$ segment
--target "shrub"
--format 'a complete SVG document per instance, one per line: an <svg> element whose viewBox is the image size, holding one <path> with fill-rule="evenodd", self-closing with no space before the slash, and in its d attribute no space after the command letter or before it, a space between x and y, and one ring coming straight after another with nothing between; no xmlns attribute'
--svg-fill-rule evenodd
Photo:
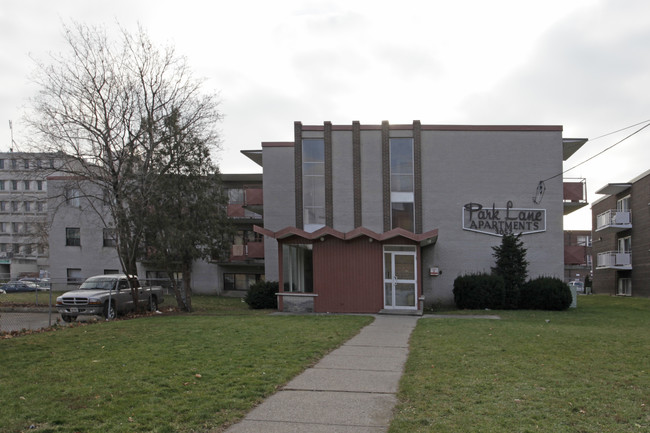
<svg viewBox="0 0 650 433"><path fill-rule="evenodd" d="M527 267L529 263L526 259L527 250L521 240L521 235L505 234L502 238L501 246L491 247L494 251L493 256L496 260L495 267L492 268L492 273L503 277L505 284L506 295L504 308L511 309L516 309L519 303L520 289L525 283L528 274Z"/></svg>
<svg viewBox="0 0 650 433"><path fill-rule="evenodd" d="M572 302L572 296L571 291L567 284L555 277L539 277L529 281L522 286L520 290L520 296L519 309L564 310L569 308Z"/></svg>
<svg viewBox="0 0 650 433"><path fill-rule="evenodd" d="M260 281L251 285L248 290L245 299L244 299L251 309L277 309L277 299L276 294L278 291L278 282L270 281Z"/></svg>
<svg viewBox="0 0 650 433"><path fill-rule="evenodd" d="M485 273L460 276L455 279L453 291L455 304L460 309L501 309L505 304L505 286L504 279L500 276Z"/></svg>

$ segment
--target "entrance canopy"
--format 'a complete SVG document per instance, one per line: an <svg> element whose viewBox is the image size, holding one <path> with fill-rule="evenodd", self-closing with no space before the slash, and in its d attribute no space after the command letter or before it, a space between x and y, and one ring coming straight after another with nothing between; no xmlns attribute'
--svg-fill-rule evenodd
<svg viewBox="0 0 650 433"><path fill-rule="evenodd" d="M364 236L380 242L400 237L417 242L422 246L432 245L436 243L438 236L438 228L418 235L401 228L397 228L383 233L377 233L362 226L348 232L344 232L338 231L329 227L325 227L313 232L309 232L293 227L287 227L275 232L258 226L254 226L254 232L280 240L293 236L297 236L307 240L314 240L327 237L333 237L342 240L352 240Z"/></svg>

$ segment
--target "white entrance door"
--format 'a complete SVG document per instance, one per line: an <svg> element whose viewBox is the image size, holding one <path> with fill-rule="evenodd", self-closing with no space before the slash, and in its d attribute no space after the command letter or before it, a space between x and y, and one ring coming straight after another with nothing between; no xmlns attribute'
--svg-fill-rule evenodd
<svg viewBox="0 0 650 433"><path fill-rule="evenodd" d="M391 246L384 247L384 308L389 309L417 309L417 283L416 272L417 268L416 251L414 246Z"/></svg>

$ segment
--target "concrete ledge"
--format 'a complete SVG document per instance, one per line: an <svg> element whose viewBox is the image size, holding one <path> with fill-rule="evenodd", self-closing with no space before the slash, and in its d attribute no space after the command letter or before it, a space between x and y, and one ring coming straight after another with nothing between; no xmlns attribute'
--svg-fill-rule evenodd
<svg viewBox="0 0 650 433"><path fill-rule="evenodd" d="M312 313L314 310L314 298L319 295L311 293L287 292L280 292L276 294L278 301L282 298L282 312L303 313Z"/></svg>

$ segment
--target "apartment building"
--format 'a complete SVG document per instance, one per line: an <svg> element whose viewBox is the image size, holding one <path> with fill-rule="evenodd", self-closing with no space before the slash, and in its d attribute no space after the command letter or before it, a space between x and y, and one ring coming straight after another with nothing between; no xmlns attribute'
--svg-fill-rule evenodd
<svg viewBox="0 0 650 433"><path fill-rule="evenodd" d="M110 211L97 201L90 207L89 198L84 197L68 176L50 176L48 180L49 219L49 268L53 288L62 290L76 286L90 276L123 272L117 253L113 231L110 227ZM228 215L236 229L229 257L225 260L201 260L194 263L192 271L192 289L195 294L229 294L241 297L253 282L264 278L264 252L262 236L252 232L253 224L263 224L262 213L262 174L222 174L222 182L229 195ZM167 284L168 276L166 270L153 267L146 263L138 262L138 272L140 279L159 284ZM102 197L100 193L92 194L86 191L86 196ZM177 273L174 277L180 280L182 275Z"/></svg>
<svg viewBox="0 0 650 433"><path fill-rule="evenodd" d="M353 313L402 312L418 314L427 306L453 303L453 281L461 274L489 271L494 263L492 247L499 245L504 233L520 233L528 254L530 276L553 275L561 278L564 274L563 249L563 215L585 205L584 181L562 182L562 164L587 140L562 138L562 126L500 126L404 124L394 125L384 120L381 124L313 125L294 124L292 140L284 142L262 142L261 150L245 151L246 155L263 166L264 226L254 229L265 236L265 271L267 279L280 281L279 308L284 311L343 312Z"/></svg>
<svg viewBox="0 0 650 433"><path fill-rule="evenodd" d="M28 276L33 277L46 277L48 272L47 177L53 173L61 162L60 155L45 153L13 152L1 152L0 157L0 279L4 280L15 279Z"/></svg>
<svg viewBox="0 0 650 433"><path fill-rule="evenodd" d="M587 276L592 280L592 234L591 230L573 230L564 232L564 261L565 267L564 282L579 281L584 283Z"/></svg>
<svg viewBox="0 0 650 433"><path fill-rule="evenodd" d="M595 264L593 283L593 293L646 297L650 297L650 170L624 183L609 183L595 192L604 196L592 204L593 250L593 260Z"/></svg>

